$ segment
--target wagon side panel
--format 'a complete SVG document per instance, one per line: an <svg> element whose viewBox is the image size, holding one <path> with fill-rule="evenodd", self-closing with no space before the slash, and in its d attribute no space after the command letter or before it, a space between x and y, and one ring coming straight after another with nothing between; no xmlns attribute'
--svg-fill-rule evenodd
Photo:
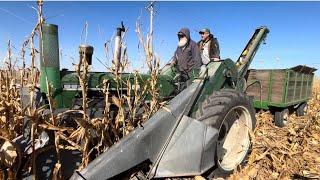
<svg viewBox="0 0 320 180"><path fill-rule="evenodd" d="M309 77L310 75L309 81L308 79L309 85L307 91L307 98L311 98L312 94L312 90L313 84L314 74L310 74Z"/></svg>
<svg viewBox="0 0 320 180"><path fill-rule="evenodd" d="M270 86L271 90L269 95L270 97L270 101L273 103L282 104L286 86L286 74L285 70L272 70L272 77L270 81Z"/></svg>
<svg viewBox="0 0 320 180"><path fill-rule="evenodd" d="M261 94L261 100L264 101L268 101L269 84L270 76L270 72L265 70L250 70L249 73L247 81L248 86L249 85L257 81L261 82L260 83L256 83L247 88L247 93L249 96L253 96L255 101L260 101L260 92ZM261 83L261 88L260 86ZM261 89L261 93L260 91Z"/></svg>
<svg viewBox="0 0 320 180"><path fill-rule="evenodd" d="M285 103L289 103L294 101L295 90L296 84L297 73L293 72L295 71L289 70L288 73L288 80L287 93Z"/></svg>

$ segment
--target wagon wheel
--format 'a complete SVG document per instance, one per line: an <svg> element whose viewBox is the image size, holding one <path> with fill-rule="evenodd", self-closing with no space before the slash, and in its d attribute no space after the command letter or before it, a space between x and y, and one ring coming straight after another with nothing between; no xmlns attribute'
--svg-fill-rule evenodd
<svg viewBox="0 0 320 180"><path fill-rule="evenodd" d="M274 117L275 125L279 127L283 127L287 125L288 124L289 114L289 110L287 109L282 109L284 110L276 111Z"/></svg>
<svg viewBox="0 0 320 180"><path fill-rule="evenodd" d="M308 108L308 104L306 103L301 103L303 104L299 105L296 111L296 115L299 116L304 116L307 112Z"/></svg>

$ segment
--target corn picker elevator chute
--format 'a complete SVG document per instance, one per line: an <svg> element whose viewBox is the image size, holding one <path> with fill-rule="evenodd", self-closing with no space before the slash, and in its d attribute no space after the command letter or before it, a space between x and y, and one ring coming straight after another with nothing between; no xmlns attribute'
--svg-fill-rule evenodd
<svg viewBox="0 0 320 180"><path fill-rule="evenodd" d="M154 114L143 126L136 129L94 160L82 171L74 173L71 179L102 179L119 178L129 176L134 172L139 172L137 178L147 178L180 177L202 175L209 177L218 176L225 176L233 171L239 164L243 163L250 147L249 131L255 129L255 112L252 101L245 93L246 85L245 75L261 43L265 38L269 31L265 26L256 29L251 38L245 47L236 63L229 59L209 63L204 69L193 71L188 87L180 92L175 91L179 82L175 81L177 70L173 65L165 65L158 77L159 98L169 99L168 103ZM62 96L61 108L70 108L74 106L74 102L81 97L77 96L80 91L78 77L74 71L63 70L55 74L47 74L49 81L60 76L60 85L56 83L54 99L59 100L58 95ZM113 75L107 72L90 72L88 80L88 98L97 98L103 101L103 94L99 94L103 80L108 79L110 83L110 92L114 93L115 84L112 83ZM133 78L133 74L122 74L122 78L128 79ZM148 79L150 74L142 74L141 78ZM45 41L50 48L50 41ZM49 30L44 37L49 36ZM45 62L50 59L43 58ZM114 60L120 59L115 56ZM91 57L90 52L87 57ZM41 66L41 70L46 69ZM45 53L43 57L47 57Z"/></svg>

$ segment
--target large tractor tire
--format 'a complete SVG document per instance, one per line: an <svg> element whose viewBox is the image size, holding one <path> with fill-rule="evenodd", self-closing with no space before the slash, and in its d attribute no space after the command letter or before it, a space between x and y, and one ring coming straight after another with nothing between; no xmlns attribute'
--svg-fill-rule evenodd
<svg viewBox="0 0 320 180"><path fill-rule="evenodd" d="M207 174L210 178L215 177L225 177L229 175L241 164L245 163L248 154L251 148L250 133L255 127L256 123L255 112L252 101L243 93L232 89L224 89L219 91L214 92L207 100L202 103L201 108L200 116L199 120L219 130L218 141L216 142L215 167Z"/></svg>

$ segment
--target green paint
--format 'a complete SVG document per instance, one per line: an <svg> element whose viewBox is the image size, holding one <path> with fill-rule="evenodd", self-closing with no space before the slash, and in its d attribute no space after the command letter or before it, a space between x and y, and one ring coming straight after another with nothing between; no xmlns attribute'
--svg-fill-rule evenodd
<svg viewBox="0 0 320 180"><path fill-rule="evenodd" d="M195 117L198 113L200 108L199 109L199 105L203 102L215 91L219 90L223 88L236 88L231 86L232 82L232 81L236 81L238 76L238 72L234 62L230 59L227 59L220 62L212 62L207 66L208 70L208 77L204 80L204 84L200 93L199 97L194 105L191 110L191 117Z"/></svg>
<svg viewBox="0 0 320 180"><path fill-rule="evenodd" d="M296 97L296 93L297 79L298 73L295 72L295 83L294 88L293 99L297 98Z"/></svg>
<svg viewBox="0 0 320 180"><path fill-rule="evenodd" d="M282 103L286 103L287 102L288 90L290 79L290 71L286 71L285 82L285 87L284 92L285 92L282 99Z"/></svg>
<svg viewBox="0 0 320 180"><path fill-rule="evenodd" d="M171 64L167 64L169 65L164 66L161 71L160 75L166 75L164 76L174 77L178 72L177 68L173 65Z"/></svg>
<svg viewBox="0 0 320 180"><path fill-rule="evenodd" d="M304 82L304 74L302 74L301 81L300 95L299 98L300 100L302 97L303 88Z"/></svg>
<svg viewBox="0 0 320 180"><path fill-rule="evenodd" d="M40 69L41 73L40 80L40 87L42 92L48 93L46 78L47 77L49 84L52 88L52 92L51 93L54 100L54 107L59 108L63 107L62 106L62 102L61 91L62 90L60 77L56 75L60 73L60 70L56 68L50 67L41 67Z"/></svg>
<svg viewBox="0 0 320 180"><path fill-rule="evenodd" d="M305 98L307 99L302 99L298 101L296 101L285 103L275 103L267 101L257 101L255 100L254 102L254 106L255 108L268 110L274 108L284 108L294 105L299 104L303 102L305 102L311 99L309 98Z"/></svg>
<svg viewBox="0 0 320 180"><path fill-rule="evenodd" d="M307 81L306 79L307 84L306 87L307 89L305 93L305 97L309 96L308 95L309 84L309 80L310 76L308 75L307 75Z"/></svg>
<svg viewBox="0 0 320 180"><path fill-rule="evenodd" d="M47 77L49 85L51 86L53 91L51 92L54 100L54 104L53 104L55 108L62 108L61 87L60 75L59 64L59 56L58 33L58 27L57 25L49 24L43 24L42 29L42 37L40 41L39 40L40 48L40 88L42 92L48 93L48 89L46 79Z"/></svg>
<svg viewBox="0 0 320 180"><path fill-rule="evenodd" d="M115 78L113 74L106 72L89 72L88 77L88 91L98 91L102 92L104 86L103 81L106 79L109 84L109 92L113 95L117 94L116 89L117 91L117 83L115 82ZM79 79L76 73L72 71L62 71L61 73L62 79L61 77L61 82L63 89L63 99L67 98L68 99L74 99L74 95L82 91L79 85ZM157 98L167 100L165 99L171 98L176 89L175 85L173 83L173 77L166 75L159 75L157 82L157 87L159 91L159 96ZM119 91L125 92L129 90L133 92L135 81L135 74L124 73L120 75L122 80L119 86ZM152 77L148 74L139 74L137 78L139 87L141 91L142 91L147 82ZM72 103L68 100L63 100L64 107L71 107ZM145 98L149 100L152 98L148 90ZM127 82L130 82L131 87L127 87ZM196 72L194 72L194 76L196 76ZM151 89L148 86L147 89Z"/></svg>
<svg viewBox="0 0 320 180"><path fill-rule="evenodd" d="M272 84L273 80L272 82L273 74L273 70L272 70L268 73L270 73L269 78L269 82L268 93L268 97L267 98L270 103L271 101L272 94L272 90L273 82Z"/></svg>

